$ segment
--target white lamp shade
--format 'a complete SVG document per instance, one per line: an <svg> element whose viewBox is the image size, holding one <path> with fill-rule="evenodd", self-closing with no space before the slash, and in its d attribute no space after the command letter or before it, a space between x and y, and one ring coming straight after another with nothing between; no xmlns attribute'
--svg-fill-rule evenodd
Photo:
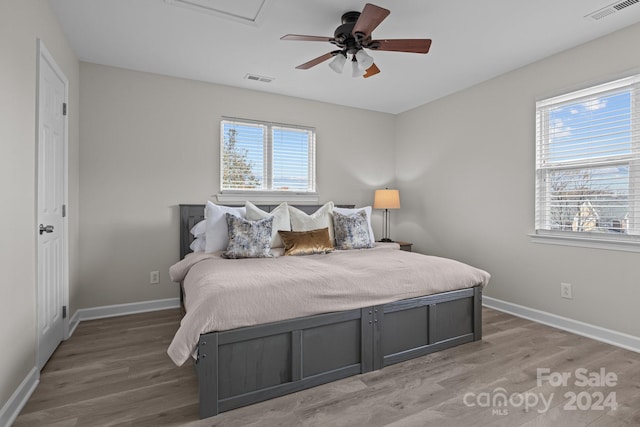
<svg viewBox="0 0 640 427"><path fill-rule="evenodd" d="M357 61L353 61L351 62L352 66L352 77L359 77L363 76L366 70L365 69L361 69Z"/></svg>
<svg viewBox="0 0 640 427"><path fill-rule="evenodd" d="M342 73L343 71L346 60L346 56L341 53L337 53L339 54L336 54L334 59L329 63L329 67L334 71L337 73Z"/></svg>
<svg viewBox="0 0 640 427"><path fill-rule="evenodd" d="M399 190L395 189L381 189L375 191L373 208L378 209L399 209L400 205Z"/></svg>
<svg viewBox="0 0 640 427"><path fill-rule="evenodd" d="M373 65L374 60L371 56L366 53L364 49L360 49L355 55L357 61L361 70L366 71L372 65Z"/></svg>

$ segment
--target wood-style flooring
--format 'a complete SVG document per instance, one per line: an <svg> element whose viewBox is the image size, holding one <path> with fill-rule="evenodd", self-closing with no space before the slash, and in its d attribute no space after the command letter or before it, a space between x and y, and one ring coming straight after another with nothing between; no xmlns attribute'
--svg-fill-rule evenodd
<svg viewBox="0 0 640 427"><path fill-rule="evenodd" d="M640 354L625 350L492 310L484 309L484 337L482 341L467 344L375 371L221 414L205 420L198 420L197 385L192 366L175 367L166 354L166 349L180 322L179 310L168 310L136 315L82 322L69 340L61 344L41 373L39 385L16 421L14 426L154 426L177 425L202 426L590 426L640 426ZM538 368L548 370L550 379L569 374L565 387L544 379L538 384ZM602 368L609 377L609 385L595 384ZM595 382L583 385L581 373L589 374ZM618 378L613 386L612 374ZM571 397L576 397L572 410ZM499 400L502 395L511 400Z"/></svg>

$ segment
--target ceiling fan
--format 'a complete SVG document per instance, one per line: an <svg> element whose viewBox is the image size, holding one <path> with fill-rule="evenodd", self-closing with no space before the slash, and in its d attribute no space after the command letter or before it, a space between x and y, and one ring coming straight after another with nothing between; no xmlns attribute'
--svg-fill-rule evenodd
<svg viewBox="0 0 640 427"><path fill-rule="evenodd" d="M367 3L361 13L353 11L344 13L341 18L342 24L334 31L334 37L329 37L287 34L280 40L308 41L320 41L329 42L340 48L318 57L296 67L298 69L309 69L329 59L334 58L329 65L336 73L341 73L349 55L351 56L352 70L352 76L368 78L380 72L372 57L366 53L364 49L384 51L407 52L427 54L431 45L431 39L387 39L373 40L371 32L390 14L390 11L381 7Z"/></svg>

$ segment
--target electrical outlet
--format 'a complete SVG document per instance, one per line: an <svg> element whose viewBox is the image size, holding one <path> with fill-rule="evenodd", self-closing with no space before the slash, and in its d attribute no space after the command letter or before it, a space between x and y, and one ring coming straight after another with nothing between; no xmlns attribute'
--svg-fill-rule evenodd
<svg viewBox="0 0 640 427"><path fill-rule="evenodd" d="M560 284L561 296L562 298L571 299L573 298L572 293L572 285L568 283L562 283Z"/></svg>
<svg viewBox="0 0 640 427"><path fill-rule="evenodd" d="M150 274L150 284L159 284L160 282L160 278L159 271L151 271Z"/></svg>

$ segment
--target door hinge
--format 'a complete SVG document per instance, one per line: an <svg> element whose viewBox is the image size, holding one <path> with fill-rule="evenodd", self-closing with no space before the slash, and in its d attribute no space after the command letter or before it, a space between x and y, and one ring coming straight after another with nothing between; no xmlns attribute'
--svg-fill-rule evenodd
<svg viewBox="0 0 640 427"><path fill-rule="evenodd" d="M64 116L68 115L67 114L67 103L63 103L62 109L63 115Z"/></svg>
<svg viewBox="0 0 640 427"><path fill-rule="evenodd" d="M64 203L62 206L62 216L63 218L66 217L66 206Z"/></svg>
<svg viewBox="0 0 640 427"><path fill-rule="evenodd" d="M64 320L67 316L67 306L63 306L62 309L62 317Z"/></svg>

